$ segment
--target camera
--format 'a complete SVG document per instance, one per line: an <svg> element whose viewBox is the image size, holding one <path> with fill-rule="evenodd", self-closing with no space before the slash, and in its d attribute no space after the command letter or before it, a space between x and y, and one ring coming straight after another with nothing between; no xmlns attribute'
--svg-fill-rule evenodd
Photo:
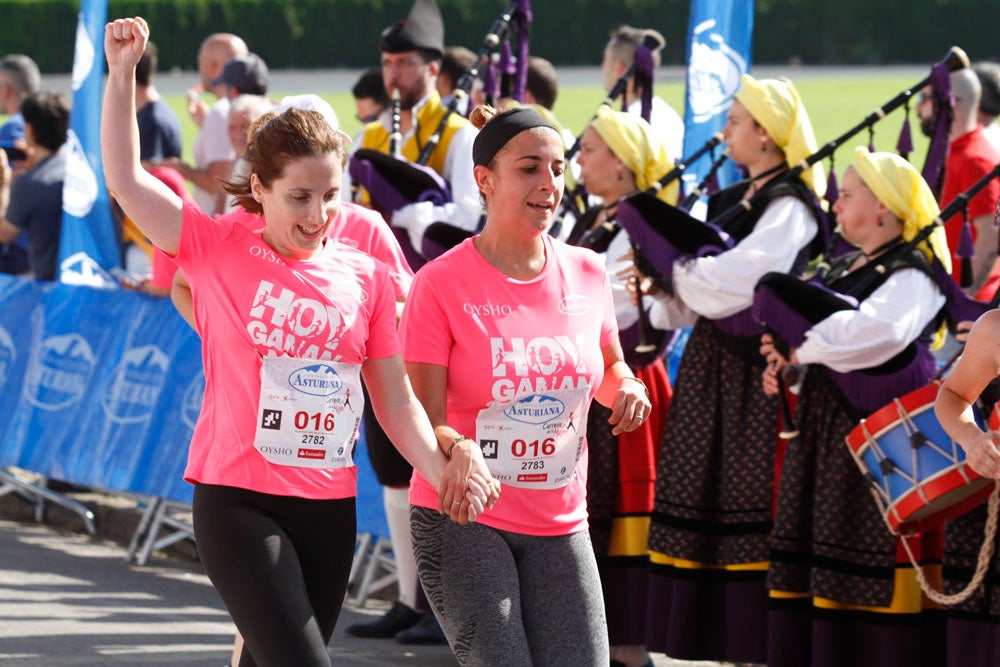
<svg viewBox="0 0 1000 667"><path fill-rule="evenodd" d="M0 141L0 148L7 154L8 162L23 161L27 159L27 154L22 150L14 145L14 141Z"/></svg>

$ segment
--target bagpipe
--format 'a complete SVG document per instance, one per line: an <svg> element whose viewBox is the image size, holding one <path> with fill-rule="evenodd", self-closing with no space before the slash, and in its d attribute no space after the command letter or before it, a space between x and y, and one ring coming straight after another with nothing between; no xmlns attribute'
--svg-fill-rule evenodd
<svg viewBox="0 0 1000 667"><path fill-rule="evenodd" d="M983 479L966 465L964 450L946 434L934 416L932 407L940 384L937 380L911 392L915 376L907 372L906 364L919 365L912 345L886 364L895 368L849 374L827 372L831 381L852 404L871 412L848 436L847 443L856 464L869 482L886 524L894 534L905 535L930 529L981 504L994 488L991 480ZM836 312L859 309L859 302L891 269L892 264L911 254L943 223L967 205L970 199L1000 175L1000 163L946 207L910 241L897 245L851 273L856 279L846 293L837 293L815 276L807 282L784 273L765 274L755 289L753 316L774 332L775 344L787 359L789 349L799 347L805 340L807 331ZM997 297L989 304L973 300L961 291L936 259L931 261L935 280L947 297L946 316L951 323L975 319L997 304ZM901 397L879 407L880 397L894 394ZM975 418L981 427L984 421L977 409Z"/></svg>
<svg viewBox="0 0 1000 667"><path fill-rule="evenodd" d="M516 29L518 37L518 54L514 84L514 98L522 100L527 73L528 27L531 21L530 0L512 0L492 26L485 38L474 63L459 79L453 96L433 133L422 148L414 163L401 156L398 146L400 140L398 103L394 109L390 140L395 137L397 147L388 153L366 148L359 149L350 157L349 172L353 182L364 187L371 199L372 206L390 222L395 212L411 203L426 202L439 206L453 201L449 184L437 171L427 166L441 141L452 115L457 113L459 102L470 95L474 81L480 74L480 68L491 62L492 56L508 39L512 29ZM434 222L424 231L420 248L414 248L405 230L394 229L411 264L420 264L439 255L475 233L444 222Z"/></svg>
<svg viewBox="0 0 1000 667"><path fill-rule="evenodd" d="M618 220L641 251L637 259L641 270L651 276L662 289L671 292L673 266L678 260L720 254L736 245L731 235L724 230L737 219L764 208L773 196L775 187L794 183L802 173L817 163L833 155L834 151L849 139L865 129L869 130L892 111L908 102L913 95L928 83L938 84L943 77L946 85L948 72L968 67L968 57L959 47L953 47L942 62L934 64L930 75L910 88L904 90L867 116L858 124L843 134L827 143L814 153L772 179L767 185L748 199L739 201L706 222L694 218L683 211L660 200L655 195L659 188L652 188L625 198L619 203ZM828 231L821 225L825 238ZM711 150L707 146L700 151ZM664 177L672 177L673 171Z"/></svg>

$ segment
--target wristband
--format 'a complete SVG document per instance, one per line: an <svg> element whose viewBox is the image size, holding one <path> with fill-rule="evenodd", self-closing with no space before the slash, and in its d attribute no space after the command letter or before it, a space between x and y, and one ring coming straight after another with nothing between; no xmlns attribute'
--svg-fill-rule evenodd
<svg viewBox="0 0 1000 667"><path fill-rule="evenodd" d="M445 453L447 458L451 459L453 450L456 445L460 442L468 439L464 435L460 434L455 437L453 441L450 445Z"/></svg>
<svg viewBox="0 0 1000 667"><path fill-rule="evenodd" d="M632 376L626 376L621 378L620 382L626 380L633 381L639 383L642 387L645 393L646 398L649 399L650 395L648 388L645 384L640 378Z"/></svg>

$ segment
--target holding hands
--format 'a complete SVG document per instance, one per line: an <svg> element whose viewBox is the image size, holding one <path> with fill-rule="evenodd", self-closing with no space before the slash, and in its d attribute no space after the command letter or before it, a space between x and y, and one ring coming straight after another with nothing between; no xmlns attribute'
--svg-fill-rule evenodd
<svg viewBox="0 0 1000 667"><path fill-rule="evenodd" d="M462 438L451 447L451 459L448 463L441 478L438 511L449 516L452 520L462 525L472 522L486 510L492 508L500 497L500 483L491 476L479 447L472 439Z"/></svg>

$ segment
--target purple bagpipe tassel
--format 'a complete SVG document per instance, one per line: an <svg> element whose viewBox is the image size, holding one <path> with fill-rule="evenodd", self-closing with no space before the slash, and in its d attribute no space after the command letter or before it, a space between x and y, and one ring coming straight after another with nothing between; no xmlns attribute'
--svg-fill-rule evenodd
<svg viewBox="0 0 1000 667"><path fill-rule="evenodd" d="M913 152L914 148L912 140L909 117L908 109L902 125L896 147L897 153L905 159L909 159L909 154Z"/></svg>
<svg viewBox="0 0 1000 667"><path fill-rule="evenodd" d="M823 198L828 204L827 209L828 229L835 229L836 225L836 215L833 209L835 204L839 197L839 186L834 165L831 163L829 171L828 180L825 194Z"/></svg>
<svg viewBox="0 0 1000 667"><path fill-rule="evenodd" d="M641 45L634 51L634 62L635 66L634 77L635 86L641 94L641 117L648 122L650 121L652 105L652 87L654 63L652 50L646 46Z"/></svg>
<svg viewBox="0 0 1000 667"><path fill-rule="evenodd" d="M933 131L922 173L923 178L928 184L936 197L940 195L943 178L943 169L949 143L948 137L952 120L952 112L954 101L950 84L950 74L946 66L942 63L937 63L932 66L930 78L932 91L936 104L936 114Z"/></svg>
<svg viewBox="0 0 1000 667"><path fill-rule="evenodd" d="M505 39L499 44L499 60L498 69L500 81L499 92L499 97L503 98L508 97L514 97L513 92L513 76L516 69L509 40Z"/></svg>
<svg viewBox="0 0 1000 667"><path fill-rule="evenodd" d="M963 225L960 234L958 246L955 254L961 261L961 270L960 285L964 288L970 287L973 283L972 266L971 260L975 255L972 228L968 218L968 209L963 209Z"/></svg>
<svg viewBox="0 0 1000 667"><path fill-rule="evenodd" d="M480 74L483 84L483 92L487 99L492 104L497 104L499 99L500 93L499 78L497 74L497 67L492 57L487 64L483 66Z"/></svg>
<svg viewBox="0 0 1000 667"><path fill-rule="evenodd" d="M706 187L705 192L705 197L710 197L716 193L721 189L717 171L713 172Z"/></svg>
<svg viewBox="0 0 1000 667"><path fill-rule="evenodd" d="M530 25L533 19L530 0L516 0L516 8L511 17L511 22L517 33L517 43L516 68L514 72L513 97L519 102L523 102L526 85L529 55Z"/></svg>
<svg viewBox="0 0 1000 667"><path fill-rule="evenodd" d="M828 177L828 181L824 198L828 203L831 211L833 206L839 198L839 187L835 169L833 165L831 164Z"/></svg>

